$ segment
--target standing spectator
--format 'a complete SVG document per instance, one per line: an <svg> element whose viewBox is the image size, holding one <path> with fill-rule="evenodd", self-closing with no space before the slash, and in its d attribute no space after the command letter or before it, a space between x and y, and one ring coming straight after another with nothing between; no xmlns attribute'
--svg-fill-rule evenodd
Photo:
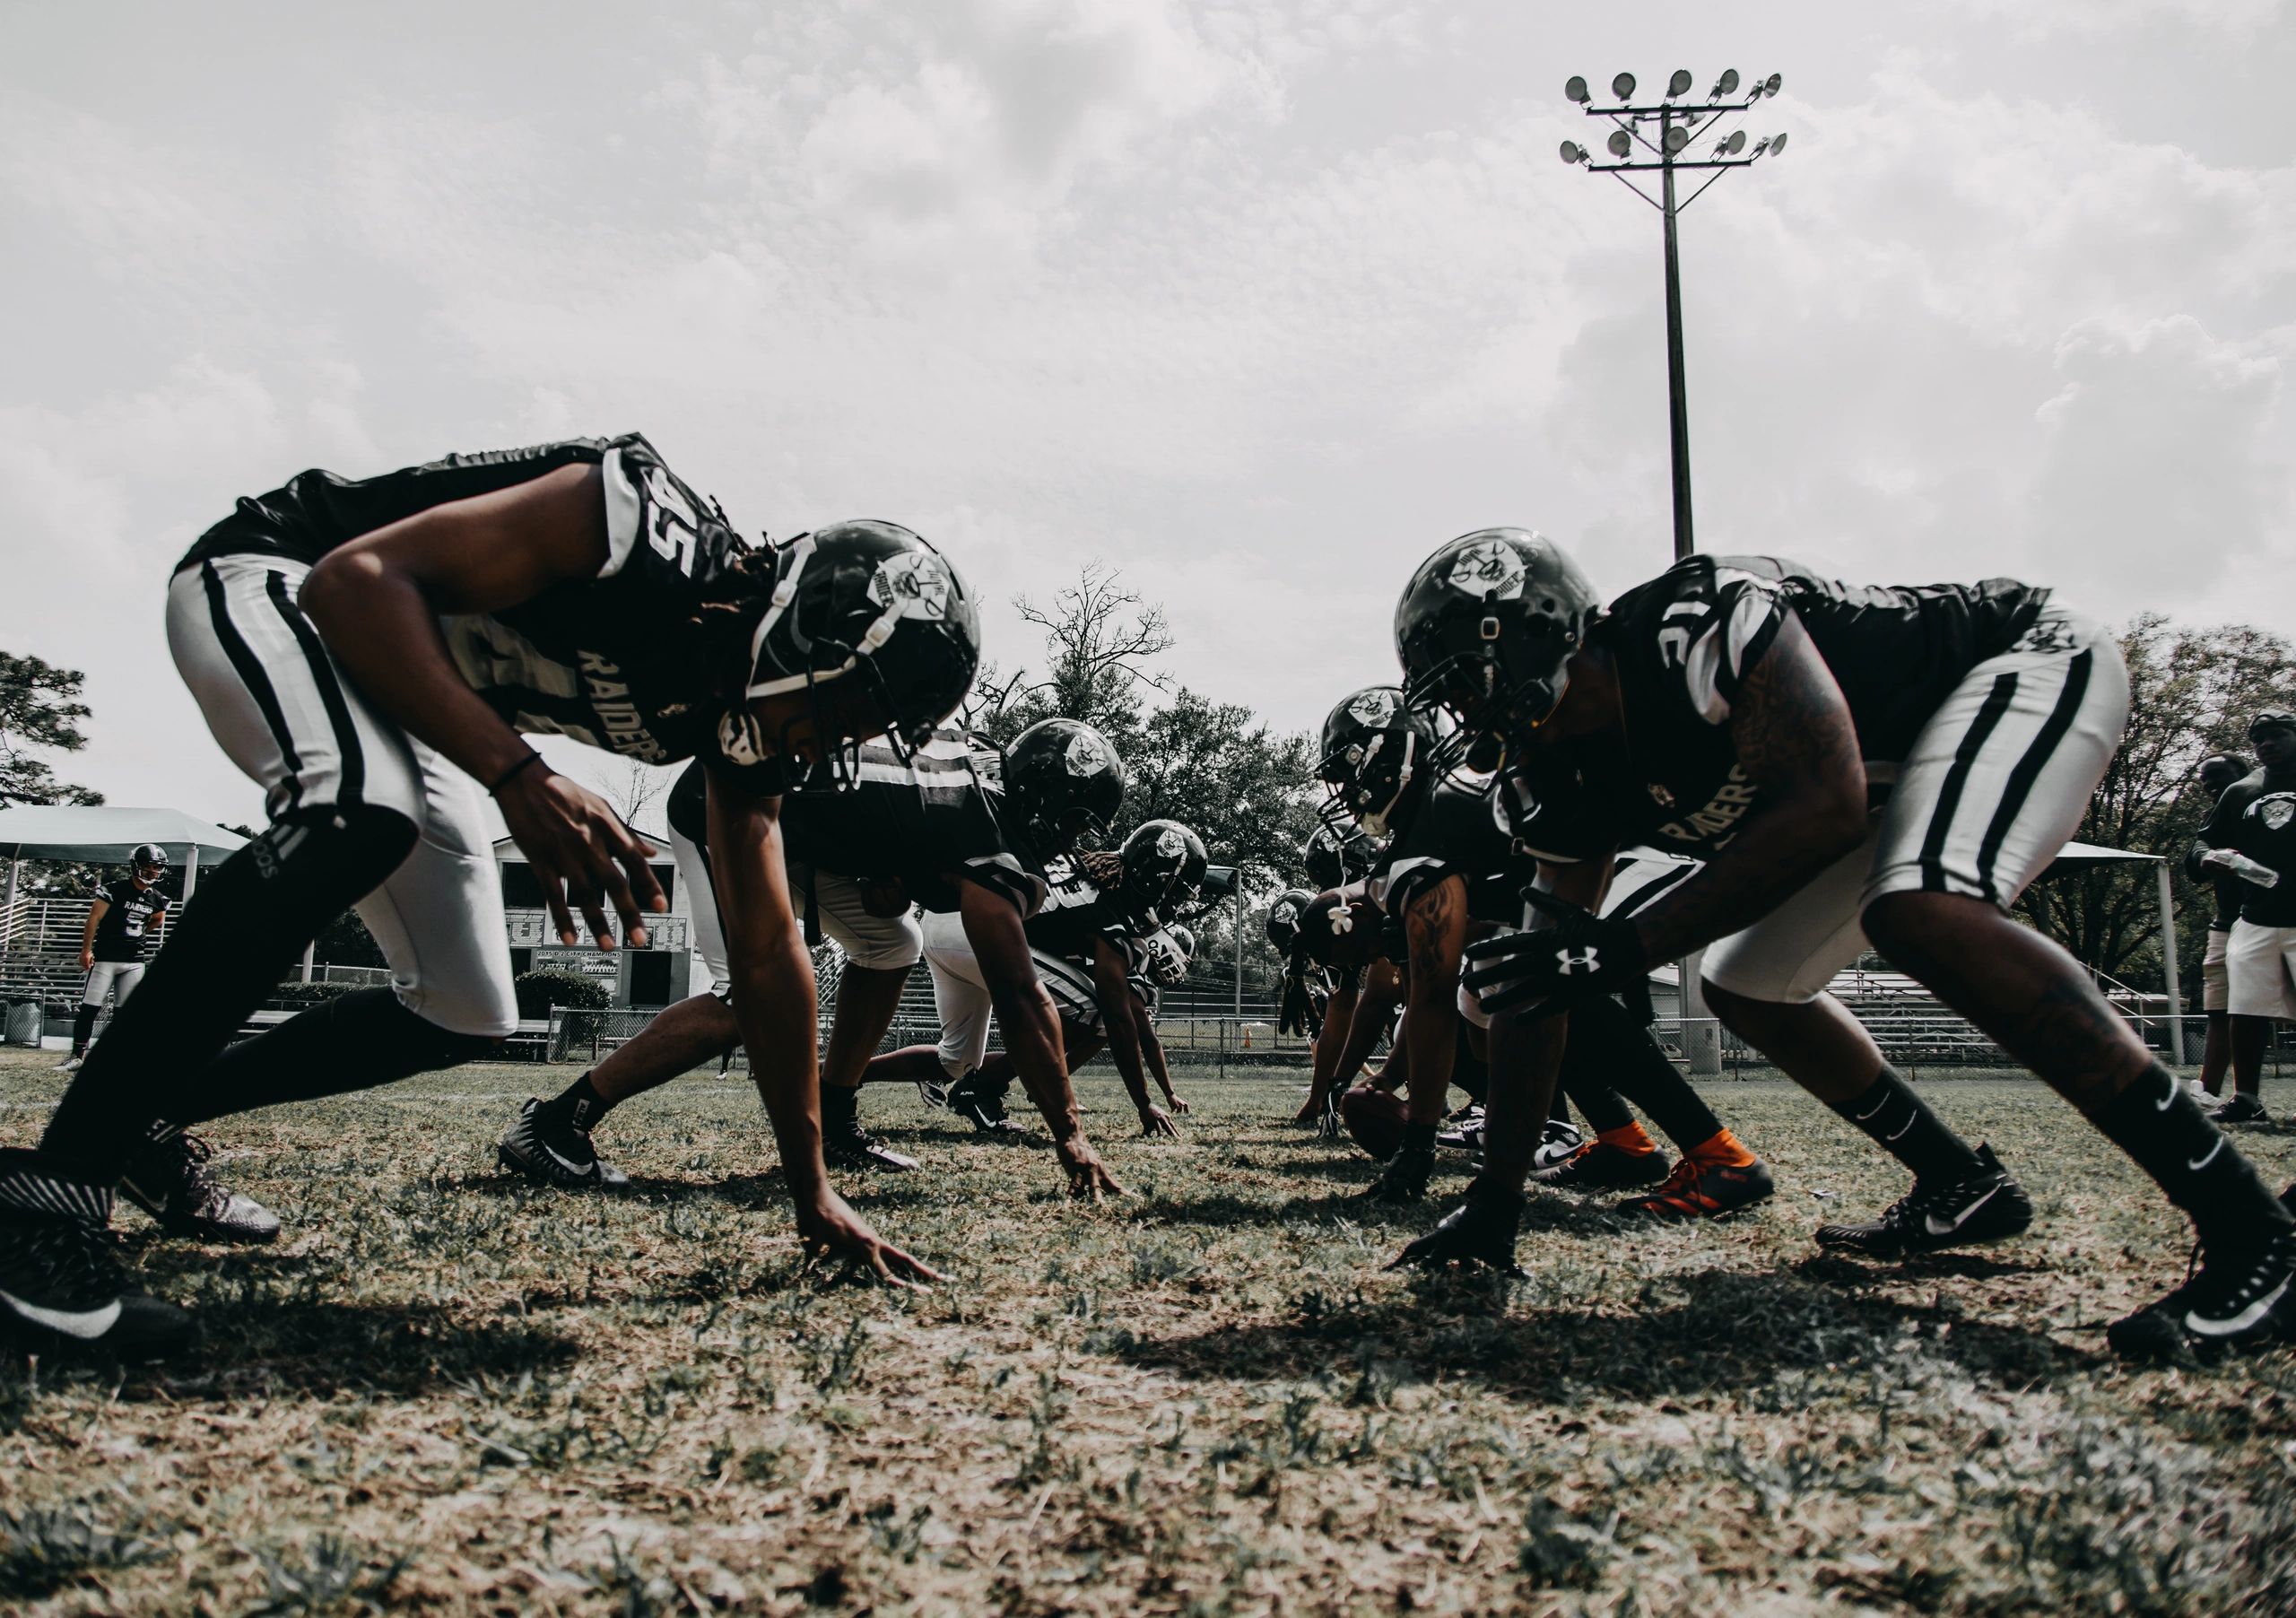
<svg viewBox="0 0 2296 1618"><path fill-rule="evenodd" d="M2191 1083L2196 1097L2212 1102L2220 1095L2231 1057L2226 957L2230 932L2240 911L2242 884L2239 876L2220 866L2204 866L2200 862L2205 848L2196 844L2187 862L2187 877L2207 882L2213 889L2213 905L2201 970L2200 1005L2205 1018L2205 1040L2201 1074ZM2242 754L2224 753L2209 756L2198 765L2197 778L2213 806L2232 785L2248 774L2255 766Z"/></svg>
<svg viewBox="0 0 2296 1618"><path fill-rule="evenodd" d="M2226 789L2200 838L2209 848L2201 863L2232 872L2241 879L2241 909L2227 941L2229 1032L2237 1094L2217 1115L2225 1123L2256 1123L2268 1120L2260 1096L2262 1057L2274 1022L2296 1021L2296 713L2269 709L2256 716L2248 731L2260 767Z"/></svg>
<svg viewBox="0 0 2296 1618"><path fill-rule="evenodd" d="M144 973L146 961L163 925L170 897L157 885L168 870L164 849L147 842L131 851L130 876L107 885L91 905L79 960L85 974L83 1002L75 1016L71 1052L57 1071L77 1072L88 1052L98 1016L108 995L114 998L116 1008L124 1007Z"/></svg>

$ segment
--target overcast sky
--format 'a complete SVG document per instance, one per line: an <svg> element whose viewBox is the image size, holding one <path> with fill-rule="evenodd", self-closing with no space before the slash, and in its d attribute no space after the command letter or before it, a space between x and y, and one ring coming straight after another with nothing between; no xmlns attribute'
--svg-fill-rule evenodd
<svg viewBox="0 0 2296 1618"><path fill-rule="evenodd" d="M1726 179L1684 215L1683 272L1700 546L1787 553L1868 580L2025 576L2116 620L2143 609L2296 631L2296 19L2274 0L1954 0L1929 4L1540 5L1519 0L962 0L731 4L45 5L13 0L0 65L0 646L87 671L92 745L61 770L122 803L253 820L259 798L219 754L170 667L160 624L170 564L232 501L311 465L361 475L457 450L639 429L749 533L875 515L926 533L992 602L989 655L1008 668L1039 649L1004 603L1104 558L1170 612L1182 680L1307 727L1349 686L1392 676L1392 599L1422 554L1466 528L1514 522L1554 535L1618 589L1670 557L1659 219L1613 181L1565 169L1555 147L1590 128L1560 92L1569 74L1782 73L1786 92L1751 115L1751 133L1790 132L1789 152Z"/></svg>

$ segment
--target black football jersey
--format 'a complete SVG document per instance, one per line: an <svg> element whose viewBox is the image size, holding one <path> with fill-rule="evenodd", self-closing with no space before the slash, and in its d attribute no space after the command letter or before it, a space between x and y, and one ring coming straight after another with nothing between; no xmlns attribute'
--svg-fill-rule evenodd
<svg viewBox="0 0 2296 1618"><path fill-rule="evenodd" d="M2230 848L2280 874L2280 882L2268 888L2243 880L2240 883L2239 917L2257 926L2278 927L2296 926L2296 781L2283 775L2276 785L2261 769L2234 783L2222 796L2201 835L2211 847Z"/></svg>
<svg viewBox="0 0 2296 1618"><path fill-rule="evenodd" d="M160 918L170 903L169 896L155 885L139 889L132 879L123 878L108 885L102 892L108 908L98 924L91 949L96 960L110 962L135 962L145 959Z"/></svg>
<svg viewBox="0 0 2296 1618"><path fill-rule="evenodd" d="M1027 933L1032 949L1088 965L1095 960L1095 939L1105 936L1131 956L1133 925L1113 896L1091 881L1070 859L1056 859L1046 868L1047 893L1041 907L1027 919Z"/></svg>
<svg viewBox="0 0 2296 1618"><path fill-rule="evenodd" d="M653 765L712 755L753 772L746 784L769 794L786 785L783 772L761 762L718 700L694 657L691 622L700 603L700 589L747 549L718 509L674 475L642 435L628 434L609 439L578 439L516 450L460 455L362 481L310 470L262 497L248 499L195 544L178 568L223 556L257 554L308 564L352 539L438 505L517 485L570 465L602 466L610 550L606 565L595 578L558 583L527 602L495 613L443 615L440 628L457 670L504 721L525 734L557 734Z"/></svg>
<svg viewBox="0 0 2296 1618"><path fill-rule="evenodd" d="M969 878L1008 897L1029 917L1044 902L1047 884L1041 863L1008 826L997 779L997 755L945 733L905 760L882 741L862 746L855 782L841 790L822 784L787 792L780 800L779 821L787 858L822 871L865 882L901 882L912 900L929 911L952 912L959 909L958 882ZM681 834L706 848L706 770L696 763L673 787L667 813Z"/></svg>
<svg viewBox="0 0 2296 1618"><path fill-rule="evenodd" d="M1536 751L1510 766L1501 797L1518 839L1546 859L1577 860L1633 843L1707 856L1726 846L1760 796L1737 761L1729 721L1744 676L1775 639L1789 612L1799 619L1846 697L1865 760L1885 766L1902 760L1935 709L1976 665L2009 649L2035 624L2048 591L2003 578L1969 586L1867 587L1839 584L1777 558L1694 556L1617 599L1590 635L1610 653L1621 689L1623 731Z"/></svg>
<svg viewBox="0 0 2296 1618"><path fill-rule="evenodd" d="M1455 874L1466 879L1470 918L1478 920L1511 923L1520 918L1519 889L1533 874L1529 862L1516 856L1511 832L1494 795L1493 783L1459 779L1439 783L1390 842L1366 886L1370 896L1388 916L1400 918L1418 896Z"/></svg>

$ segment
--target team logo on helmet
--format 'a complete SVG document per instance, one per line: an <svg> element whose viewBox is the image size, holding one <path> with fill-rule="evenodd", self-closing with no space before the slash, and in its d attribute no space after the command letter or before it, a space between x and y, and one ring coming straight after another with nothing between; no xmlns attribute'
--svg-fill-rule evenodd
<svg viewBox="0 0 2296 1618"><path fill-rule="evenodd" d="M2258 816L2267 829L2275 831L2284 829L2296 818L2296 800L2283 796L2276 796L2261 801L2257 807Z"/></svg>
<svg viewBox="0 0 2296 1618"><path fill-rule="evenodd" d="M1278 903L1271 914L1271 919L1278 924L1290 925L1298 919L1299 910L1295 902L1285 900Z"/></svg>
<svg viewBox="0 0 2296 1618"><path fill-rule="evenodd" d="M1167 858L1182 858L1186 852L1186 842L1184 835L1178 827L1167 827L1158 836L1155 846L1158 855Z"/></svg>
<svg viewBox="0 0 2296 1618"><path fill-rule="evenodd" d="M945 621L956 588L952 570L943 557L926 549L900 552L884 559L873 574L867 587L870 600L879 608L895 610L899 617Z"/></svg>
<svg viewBox="0 0 2296 1618"><path fill-rule="evenodd" d="M1349 704L1347 711L1357 721L1370 728L1386 726L1395 715L1397 704L1396 692L1391 689L1380 687L1369 689L1358 694Z"/></svg>
<svg viewBox="0 0 2296 1618"><path fill-rule="evenodd" d="M1064 761L1069 775L1079 778L1090 778L1105 772L1110 764L1107 746L1097 734L1089 730L1083 730L1070 739L1064 752Z"/></svg>
<svg viewBox="0 0 2296 1618"><path fill-rule="evenodd" d="M1513 546L1498 538L1483 540L1461 551L1455 559L1445 580L1450 587L1475 598L1517 599L1522 595L1526 573L1525 563Z"/></svg>

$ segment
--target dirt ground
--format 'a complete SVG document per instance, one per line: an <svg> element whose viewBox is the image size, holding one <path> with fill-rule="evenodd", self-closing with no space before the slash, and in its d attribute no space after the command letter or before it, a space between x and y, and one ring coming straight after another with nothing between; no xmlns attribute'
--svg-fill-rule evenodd
<svg viewBox="0 0 2296 1618"><path fill-rule="evenodd" d="M868 1217L956 1279L923 1295L862 1290L802 1274L757 1103L745 1084L696 1076L623 1109L598 1138L634 1175L627 1195L581 1199L529 1191L497 1173L490 1143L522 1097L569 1083L574 1070L487 1066L214 1127L222 1172L286 1218L282 1244L254 1253L186 1247L124 1213L129 1255L156 1292L200 1309L203 1347L167 1368L0 1361L0 1610L35 1613L265 1611L1031 1613L2291 1613L2296 1603L2296 1354L2283 1349L2217 1367L2128 1373L2104 1357L2100 1325L2182 1277L2185 1228L2145 1183L2037 1083L1984 1078L1925 1083L1943 1114L1997 1147L2036 1198L2036 1231L2006 1248L1886 1268L1816 1256L1809 1231L1824 1216L1875 1210L1903 1189L1896 1170L1822 1109L1776 1080L1717 1083L1710 1098L1779 1174L1776 1201L1733 1222L1629 1233L1597 1204L1548 1195L1532 1205L1518 1283L1396 1276L1382 1264L1448 1203L1388 1217L1355 1205L1369 1163L1279 1121L1299 1105L1293 1074L1186 1074L1196 1109L1178 1144L1124 1139L1128 1111L1105 1067L1080 1087L1131 1199L1097 1210L1064 1205L1048 1151L985 1144L905 1088L868 1092L864 1114L926 1170L849 1187ZM44 1057L0 1059L0 1143L30 1143L58 1087ZM2296 1132L2244 1135L2275 1188L2296 1172Z"/></svg>

